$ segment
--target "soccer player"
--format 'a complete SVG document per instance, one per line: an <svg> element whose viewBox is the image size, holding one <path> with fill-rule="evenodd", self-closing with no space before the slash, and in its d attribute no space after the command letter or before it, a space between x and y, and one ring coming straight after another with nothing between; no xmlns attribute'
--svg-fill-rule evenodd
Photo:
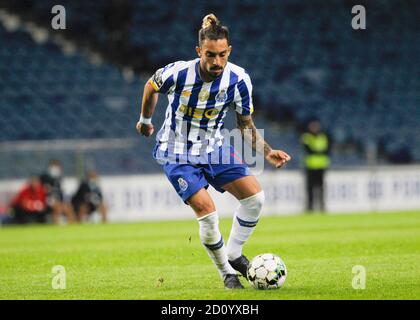
<svg viewBox="0 0 420 320"><path fill-rule="evenodd" d="M153 135L154 129L151 119L160 93L167 95L169 102L164 123L157 136L154 157L163 167L165 174L183 201L193 209L198 221L200 239L217 268L226 288L231 289L239 289L243 288L236 271L246 277L246 272L249 261L242 253L242 247L256 227L264 201L264 192L246 164L236 161L238 156L232 146L227 151L222 148L225 144L221 131L226 112L233 108L237 114L237 122L243 136L256 152L262 152L268 162L278 168L291 159L285 151L273 150L257 131L251 116L253 111L251 79L244 69L227 61L232 50L230 45L228 29L219 22L215 15L211 14L204 17L202 27L199 31L199 40L196 49L199 58L189 61L178 61L158 70L145 85L143 94L140 118L136 126L138 132L147 137ZM226 247L218 226L219 221L215 205L207 191L209 184L221 193L227 191L239 200L240 204L234 215L232 228ZM226 153L230 160L220 162L221 157L226 158Z"/></svg>

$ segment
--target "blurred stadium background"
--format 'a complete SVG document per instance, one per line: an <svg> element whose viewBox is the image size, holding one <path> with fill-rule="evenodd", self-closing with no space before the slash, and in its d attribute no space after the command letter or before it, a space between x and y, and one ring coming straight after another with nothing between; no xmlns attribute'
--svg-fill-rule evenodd
<svg viewBox="0 0 420 320"><path fill-rule="evenodd" d="M160 192L165 187L173 200L177 195L164 180L160 167L153 159L151 154L155 141L138 137L134 128L139 114L143 84L156 69L176 60L194 59L198 28L205 13L214 12L229 29L234 50L230 61L248 69L254 84L255 122L258 128L265 128L265 138L274 146L288 151L294 159L267 189L269 193L286 180L295 180L281 192L280 199L284 207L270 206L282 212L299 212L301 207L290 208L283 202L303 202L300 174L303 152L299 140L305 122L312 117L318 117L332 138L332 170L344 174L336 177L336 191L331 189L328 196L333 197L338 192L352 204L347 210L366 210L366 206L357 207L364 195L352 196L353 188L360 190L367 186L366 197L374 201L384 200L383 209L392 202L395 208L420 209L420 159L420 43L418 30L420 14L419 1L353 1L339 0L317 1L273 0L185 1L120 0L98 1L70 0L0 0L0 194L3 202L23 179L44 169L49 159L55 158L61 161L71 189L72 178L80 177L87 168L94 168L102 175L111 207L133 210L132 219L146 217L143 213L166 201ZM367 29L358 31L351 28L351 7L356 4L365 5L367 13ZM66 30L53 30L51 8L58 3L66 8ZM161 96L154 118L155 126L161 126L167 101ZM148 186L154 182L157 191L149 198L148 210L143 208ZM231 114L225 127L235 127L235 119ZM119 220L115 209L110 219ZM163 178L157 183L156 176L148 174L157 174ZM126 192L120 198L117 189ZM397 199L391 198L400 191Z"/></svg>

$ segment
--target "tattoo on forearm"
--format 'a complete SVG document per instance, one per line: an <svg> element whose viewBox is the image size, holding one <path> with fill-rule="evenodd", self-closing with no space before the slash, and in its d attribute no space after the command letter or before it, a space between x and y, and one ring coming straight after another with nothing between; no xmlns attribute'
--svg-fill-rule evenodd
<svg viewBox="0 0 420 320"><path fill-rule="evenodd" d="M251 145L252 149L263 154L266 156L272 149L269 144L265 141L256 128L251 116L244 116L237 114L237 125L239 129L240 129L245 141Z"/></svg>

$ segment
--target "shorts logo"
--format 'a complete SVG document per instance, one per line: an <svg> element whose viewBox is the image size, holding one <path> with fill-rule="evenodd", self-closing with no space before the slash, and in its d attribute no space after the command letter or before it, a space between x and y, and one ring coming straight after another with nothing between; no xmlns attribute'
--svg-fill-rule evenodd
<svg viewBox="0 0 420 320"><path fill-rule="evenodd" d="M183 190L183 192L187 190L188 186L188 184L183 178L179 178L178 181L179 186L181 190L182 192Z"/></svg>
<svg viewBox="0 0 420 320"><path fill-rule="evenodd" d="M227 99L227 94L225 90L224 89L220 91L219 91L215 98L216 101L219 102L225 102Z"/></svg>

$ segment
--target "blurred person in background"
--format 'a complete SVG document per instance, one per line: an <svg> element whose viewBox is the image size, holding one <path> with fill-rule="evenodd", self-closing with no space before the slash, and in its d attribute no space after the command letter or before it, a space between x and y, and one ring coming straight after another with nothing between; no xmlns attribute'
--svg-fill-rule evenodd
<svg viewBox="0 0 420 320"><path fill-rule="evenodd" d="M320 211L325 211L324 192L324 178L326 170L330 167L330 162L329 154L330 148L330 142L328 136L323 130L320 121L316 119L313 119L308 122L306 133L305 131L301 137L301 142L304 148L305 155L304 160L306 179L306 187L307 199L306 208L308 212L314 211L314 205L315 201L318 203Z"/></svg>
<svg viewBox="0 0 420 320"><path fill-rule="evenodd" d="M7 223L25 224L28 223L47 223L48 221L47 217L48 211L47 212L46 191L38 176L32 176L29 181L25 184L11 200L9 212L10 218Z"/></svg>
<svg viewBox="0 0 420 320"><path fill-rule="evenodd" d="M62 176L62 168L61 164L59 160L54 159L49 161L48 167L45 173L42 174L40 178L41 182L45 189L47 193L47 210L52 213L52 222L59 225L61 216L64 215L66 218L68 223L74 223L74 216L70 206L68 203L64 202L64 198L63 193L61 186Z"/></svg>
<svg viewBox="0 0 420 320"><path fill-rule="evenodd" d="M77 191L72 197L71 202L77 221L82 222L86 221L88 217L96 211L100 213L101 219L103 223L107 222L107 208L104 202L102 192L99 186L98 181L98 172L92 170L87 173L86 179L81 182Z"/></svg>

